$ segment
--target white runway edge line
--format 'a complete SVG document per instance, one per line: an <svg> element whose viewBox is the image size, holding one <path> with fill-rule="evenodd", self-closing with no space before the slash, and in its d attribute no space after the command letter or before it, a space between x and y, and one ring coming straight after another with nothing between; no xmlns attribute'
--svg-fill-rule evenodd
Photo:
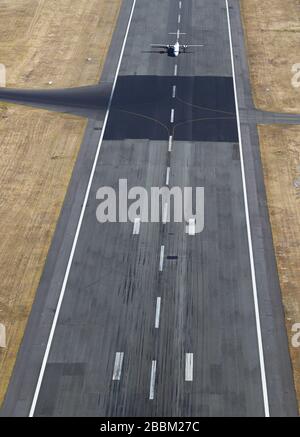
<svg viewBox="0 0 300 437"><path fill-rule="evenodd" d="M124 353L120 352L117 352L116 354L114 367L113 378L111 378L115 381L119 381L121 379L122 369L123 365Z"/></svg>
<svg viewBox="0 0 300 437"><path fill-rule="evenodd" d="M156 361L152 361L151 374L150 384L150 388L149 399L152 400L154 399L155 395L155 389L156 371Z"/></svg>
<svg viewBox="0 0 300 437"><path fill-rule="evenodd" d="M161 297L158 297L157 300L156 307L155 324L155 328L158 329L159 329L160 321L161 302Z"/></svg>
<svg viewBox="0 0 300 437"><path fill-rule="evenodd" d="M188 382L192 382L193 380L193 353L186 353L185 366L185 381Z"/></svg>
<svg viewBox="0 0 300 437"><path fill-rule="evenodd" d="M226 4L227 15L229 36L233 79L234 85L235 101L237 117L240 157L244 198L245 210L247 227L247 231L249 250L253 291L256 325L258 344L260 363L261 377L265 416L270 418L270 412L265 365L263 344L261 326L257 285L252 240L252 236L250 218L248 201L247 188L244 159L242 138L240 120L238 96L237 91L235 67L231 24L228 0L225 0Z"/></svg>
<svg viewBox="0 0 300 437"><path fill-rule="evenodd" d="M43 360L40 371L33 399L29 414L29 417L33 417L38 399L39 394L52 343L57 323L63 300L69 275L71 268L83 220L95 172L97 163L107 124L108 118L110 113L112 102L116 87L118 77L125 49L132 20L137 0L133 0L132 6L120 54L112 89L106 113L103 124L103 126L96 153L93 164L88 184L77 227L70 254L66 271L53 321Z"/></svg>

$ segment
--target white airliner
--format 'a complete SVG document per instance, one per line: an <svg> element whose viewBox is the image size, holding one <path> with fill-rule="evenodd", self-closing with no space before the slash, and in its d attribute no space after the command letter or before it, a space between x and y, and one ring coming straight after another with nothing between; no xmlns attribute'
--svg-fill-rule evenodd
<svg viewBox="0 0 300 437"><path fill-rule="evenodd" d="M188 49L192 47L203 47L203 45L183 45L181 44L177 41L174 45L168 44L169 45L157 44L152 44L151 47L154 48L159 48L164 49L166 54L171 57L177 57L182 53L189 53Z"/></svg>

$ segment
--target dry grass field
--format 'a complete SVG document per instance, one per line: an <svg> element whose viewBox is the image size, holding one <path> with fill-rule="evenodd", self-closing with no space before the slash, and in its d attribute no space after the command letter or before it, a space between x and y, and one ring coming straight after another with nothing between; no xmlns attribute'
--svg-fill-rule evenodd
<svg viewBox="0 0 300 437"><path fill-rule="evenodd" d="M0 322L6 326L8 348L0 349L0 404L4 397L41 275L85 129L86 119L18 106L0 103L0 277L1 281L0 296ZM99 79L122 0L1 0L0 5L0 62L7 67L7 86L23 88L49 87L52 81L52 87L66 87L95 84Z"/></svg>
<svg viewBox="0 0 300 437"><path fill-rule="evenodd" d="M256 105L261 109L269 111L300 113L300 89L292 87L292 68L294 64L300 63L299 47L300 43L300 0L240 0L243 16L251 78L253 86L253 93Z"/></svg>
<svg viewBox="0 0 300 437"><path fill-rule="evenodd" d="M290 340L293 334L291 330L293 323L300 323L300 126L279 126L260 126L259 131L261 151L271 224L283 299L285 309L287 330ZM293 75L292 71L292 65L300 62L299 48L300 44L300 0L241 0L253 93L256 106L260 109L271 111L300 113L300 88L293 88L291 81ZM300 350L293 348L290 341L290 350L292 359L296 389L300 407Z"/></svg>
<svg viewBox="0 0 300 437"><path fill-rule="evenodd" d="M122 0L0 0L0 63L6 64L7 74L7 86L21 88L37 88L49 86L49 82L53 82L51 86L56 88L95 84L99 77L111 39L112 34Z"/></svg>
<svg viewBox="0 0 300 437"><path fill-rule="evenodd" d="M267 192L267 196L278 268L285 310L287 327L290 338L293 324L300 322L300 199L300 126L284 126L259 126L261 151ZM300 401L300 350L293 348L290 341L290 348L293 364L298 398Z"/></svg>

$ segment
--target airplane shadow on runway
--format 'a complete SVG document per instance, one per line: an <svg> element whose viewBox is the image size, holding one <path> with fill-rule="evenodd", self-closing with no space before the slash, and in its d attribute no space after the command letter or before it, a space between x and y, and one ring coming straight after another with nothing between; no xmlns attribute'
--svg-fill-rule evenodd
<svg viewBox="0 0 300 437"><path fill-rule="evenodd" d="M175 140L189 141L207 141L234 142L238 141L233 82L231 77L212 77L134 76L119 76L111 106L111 111L104 138L109 140L136 139L165 140L172 134ZM75 88L44 90L0 89L0 100L61 112L74 114L96 119L100 118L108 105L112 87L112 83L103 83L99 85ZM174 109L174 122L170 118L171 109ZM176 97L173 97L172 89L176 85Z"/></svg>
<svg viewBox="0 0 300 437"><path fill-rule="evenodd" d="M99 111L106 109L109 101L112 85L112 83L105 82L100 85L74 88L60 89L33 89L18 89L0 88L0 101L19 104L39 108L46 109L57 112L69 113L96 119L99 117Z"/></svg>

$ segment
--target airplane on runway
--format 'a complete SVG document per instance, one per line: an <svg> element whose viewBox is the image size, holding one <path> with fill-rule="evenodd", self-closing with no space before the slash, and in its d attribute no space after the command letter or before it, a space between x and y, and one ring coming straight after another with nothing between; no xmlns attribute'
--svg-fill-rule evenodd
<svg viewBox="0 0 300 437"><path fill-rule="evenodd" d="M170 57L177 57L182 53L192 53L187 50L191 47L203 47L203 45L183 45L181 44L177 41L176 43L172 45L170 44L166 45L154 44L151 45L152 48L160 48L165 50L161 53L165 53Z"/></svg>

